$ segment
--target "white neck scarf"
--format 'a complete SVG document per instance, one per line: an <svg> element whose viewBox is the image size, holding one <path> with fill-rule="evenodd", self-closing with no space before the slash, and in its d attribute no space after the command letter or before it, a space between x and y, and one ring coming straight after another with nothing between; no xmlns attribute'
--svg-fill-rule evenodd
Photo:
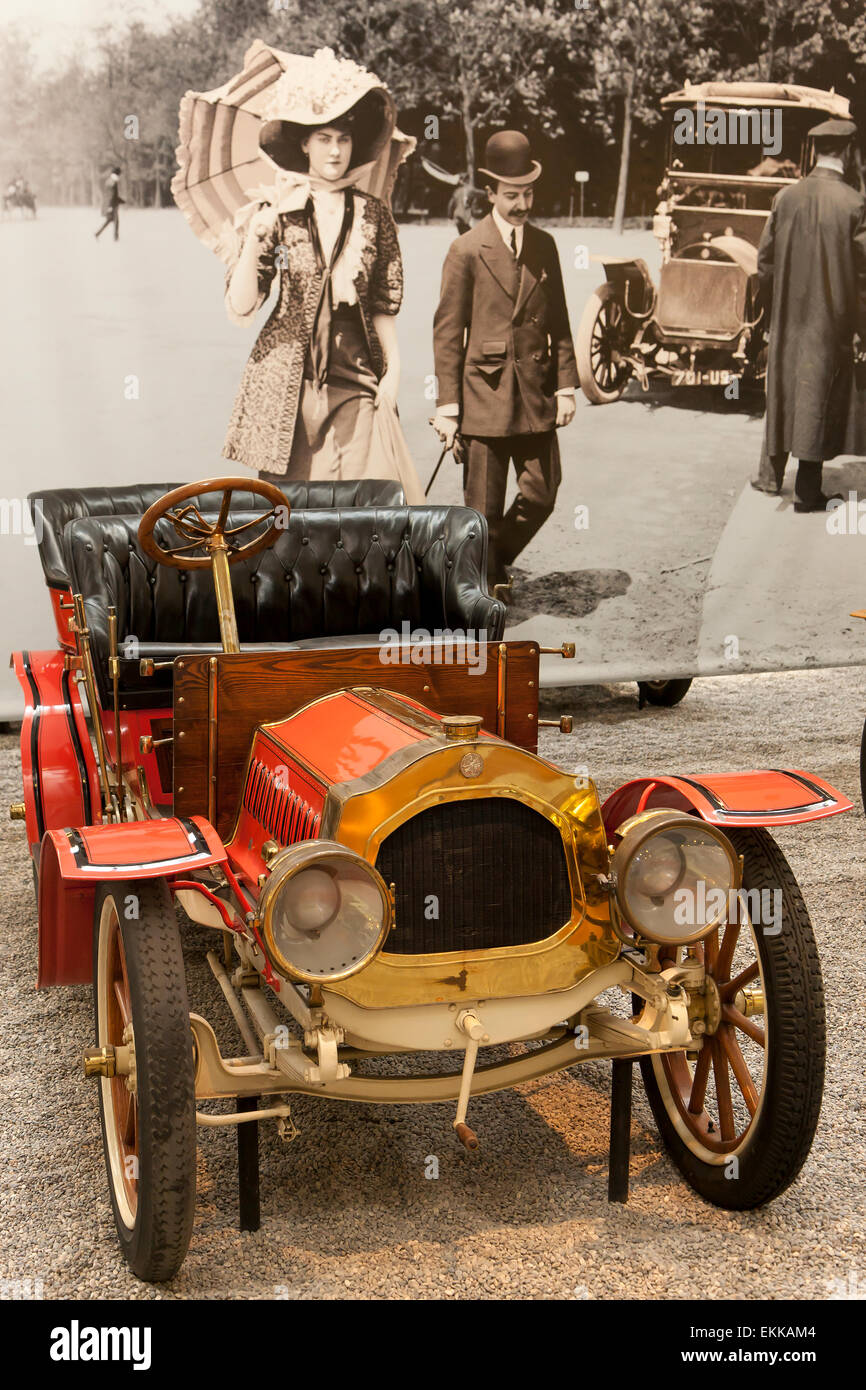
<svg viewBox="0 0 866 1390"><path fill-rule="evenodd" d="M274 183L260 186L250 191L251 200L235 212L233 226L238 236L238 255L241 237L251 218L263 205L274 207L278 214L303 209L311 195L318 193L337 193L360 182L372 170L374 161L351 169L339 180L327 180L305 173L279 170ZM362 266L361 256L363 245L362 217L355 216L349 236L331 275L333 303L357 303L357 293L354 282Z"/></svg>

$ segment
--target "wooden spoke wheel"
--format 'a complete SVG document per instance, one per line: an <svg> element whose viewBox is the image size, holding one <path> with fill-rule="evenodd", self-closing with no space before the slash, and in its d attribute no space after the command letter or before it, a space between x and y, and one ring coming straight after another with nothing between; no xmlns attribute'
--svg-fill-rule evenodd
<svg viewBox="0 0 866 1390"><path fill-rule="evenodd" d="M125 1223L131 1228L135 1221L139 1173L137 1100L134 1073L105 1079L109 1094L107 1107L112 1121L108 1133L112 1180ZM131 1002L128 976L121 932L114 900L110 899L105 941L105 955L103 975L105 1029L100 1029L99 1044L119 1048L126 1047L134 1058L134 1042L131 1018Z"/></svg>
<svg viewBox="0 0 866 1390"><path fill-rule="evenodd" d="M588 300L579 324L575 345L576 358L580 383L586 397L594 404L614 402L620 398L632 375L632 367L621 355L630 350L633 325L614 286L608 283L599 288Z"/></svg>
<svg viewBox="0 0 866 1390"><path fill-rule="evenodd" d="M184 485L164 495L146 511L139 526L138 537L143 550L160 564L183 569L211 568L213 550L218 547L225 549L230 563L248 558L275 543L281 526L285 526L290 510L286 495L275 485L256 479L222 477ZM254 517L233 527L228 525L232 496L236 492L253 493L271 504ZM183 543L170 546L161 545L155 535L156 524L164 517L169 518ZM214 493L214 515L203 513L197 498Z"/></svg>
<svg viewBox="0 0 866 1390"><path fill-rule="evenodd" d="M794 1180L810 1150L820 1111L825 1059L825 1020L821 973L814 936L802 896L785 857L765 829L728 831L736 851L743 856L746 911L697 945L710 983L705 996L706 1032L702 1048L691 1061L684 1053L657 1054L641 1060L644 1083L660 1132L675 1163L696 1191L715 1204L732 1209L750 1209L774 1198Z"/></svg>
<svg viewBox="0 0 866 1390"><path fill-rule="evenodd" d="M173 1277L183 1260L191 1235L194 1212L196 1140L193 1053L181 947L171 898L164 883L154 880L103 884L97 894L94 924L94 1000L97 1046L112 1049L117 1062L116 1075L99 1077L100 1105L104 1150L113 1213L121 1247L132 1270L142 1279L159 1281Z"/></svg>
<svg viewBox="0 0 866 1390"><path fill-rule="evenodd" d="M683 1053L668 1054L661 1059L665 1082L687 1141L713 1155L727 1155L739 1146L755 1116L763 1093L766 1056L766 1035L764 1023L764 982L751 924L733 922L697 944L696 951L712 981L712 1027L693 1066Z"/></svg>

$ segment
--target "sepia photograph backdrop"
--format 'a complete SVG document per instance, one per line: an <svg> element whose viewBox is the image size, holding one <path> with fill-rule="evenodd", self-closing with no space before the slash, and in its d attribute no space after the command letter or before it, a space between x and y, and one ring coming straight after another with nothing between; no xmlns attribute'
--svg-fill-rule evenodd
<svg viewBox="0 0 866 1390"><path fill-rule="evenodd" d="M404 265L406 294L396 323L403 363L398 412L422 485L429 483L442 448L428 421L436 411L432 329L444 259L456 234L452 199L462 176L484 196L479 170L487 138L501 128L523 131L542 166L531 217L555 237L575 341L595 295L619 262L643 263L654 287L672 250L665 221L678 201L726 213L725 199L676 184L681 169L741 174L765 195L778 178L799 176L803 132L848 101L856 122L866 73L866 7L861 3L778 0L512 0L153 0L119 7L99 0L4 0L0 25L0 134L2 326L2 648L54 646L53 622L24 498L40 488L186 481L245 471L220 455L241 372L269 310L241 329L225 316L223 264L192 235L172 196L180 101L187 90L208 91L238 73L255 39L297 55L328 47L373 71L395 100L399 128L418 142L399 172L392 199ZM844 498L839 513L794 514L793 463L778 498L752 490L763 437L764 388L755 340L752 380L728 360L696 384L631 369L617 398L596 404L579 388L575 419L559 432L563 476L553 513L516 561L507 636L577 644L575 662L546 662L547 683L656 679L862 663L866 644L850 612L866 603L864 459L842 454L824 466L824 490ZM744 84L739 109L769 93L795 143L741 150L684 151L670 140L671 95L693 106L688 84ZM461 473L447 455L429 492L432 503L462 503ZM119 167L119 237L99 236L107 175ZM0 719L18 717L19 689L5 670L0 687ZM684 300L697 328L709 309L699 293ZM827 97L810 105L793 93L806 87ZM754 269L744 252L744 282L752 294ZM732 205L748 212L751 183ZM720 235L744 236L723 217Z"/></svg>

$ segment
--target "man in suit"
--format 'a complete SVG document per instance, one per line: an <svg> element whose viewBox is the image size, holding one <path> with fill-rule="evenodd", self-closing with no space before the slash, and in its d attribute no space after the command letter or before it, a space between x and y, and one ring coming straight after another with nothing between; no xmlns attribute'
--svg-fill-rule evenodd
<svg viewBox="0 0 866 1390"><path fill-rule="evenodd" d="M854 334L866 343L866 199L845 181L857 127L848 120L832 119L811 129L818 159L809 175L777 194L757 252L759 284L769 323L766 431L758 475L751 484L759 491L779 495L789 454L799 458L793 510L800 512L822 511L839 496L828 498L822 490L822 463L840 454L861 452L866 436L863 401L857 391L854 373Z"/></svg>
<svg viewBox="0 0 866 1390"><path fill-rule="evenodd" d="M440 301L434 319L434 357L438 388L435 427L441 440L451 448L458 430L464 441L464 501L487 516L490 534L488 575L491 586L510 584L507 569L552 512L562 472L555 429L569 424L574 415L577 372L558 255L553 237L529 223L535 184L542 166L532 158L528 139L517 131L502 131L487 140L483 169L490 211L478 225L453 241L444 263ZM509 461L514 463L519 493L503 516Z"/></svg>

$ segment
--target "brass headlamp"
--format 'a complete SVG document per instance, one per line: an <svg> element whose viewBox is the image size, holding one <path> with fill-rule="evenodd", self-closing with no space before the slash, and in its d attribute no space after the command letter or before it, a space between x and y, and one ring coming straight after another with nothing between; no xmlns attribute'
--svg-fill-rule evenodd
<svg viewBox="0 0 866 1390"><path fill-rule="evenodd" d="M265 948L276 969L291 978L309 983L346 979L364 968L381 949L392 923L392 905L388 890L379 872L357 853L333 841L303 842L286 849L272 860L272 871L263 888L258 908Z"/></svg>
<svg viewBox="0 0 866 1390"><path fill-rule="evenodd" d="M611 875L617 904L623 918L636 933L654 943L685 945L697 941L727 920L741 879L739 857L721 829L692 815L662 809L646 811L630 818L616 832L622 837L612 859Z"/></svg>

